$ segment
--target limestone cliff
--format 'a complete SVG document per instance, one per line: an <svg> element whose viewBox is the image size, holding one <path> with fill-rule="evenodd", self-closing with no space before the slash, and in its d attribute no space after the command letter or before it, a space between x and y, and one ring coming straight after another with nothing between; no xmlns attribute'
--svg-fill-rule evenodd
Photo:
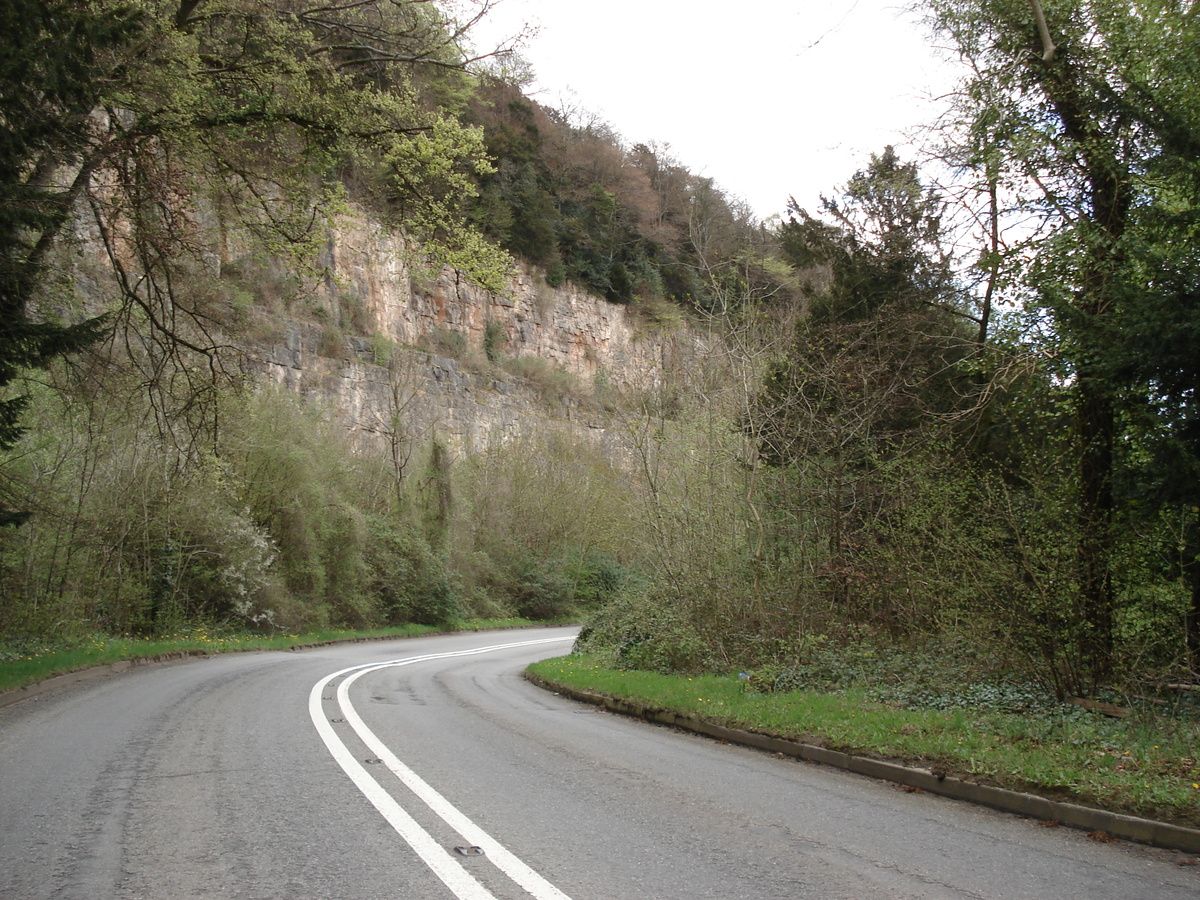
<svg viewBox="0 0 1200 900"><path fill-rule="evenodd" d="M492 442L549 428L562 429L618 455L601 395L657 388L666 371L685 364L697 348L697 338L685 328L653 329L626 307L609 303L569 285L552 289L535 272L518 271L502 294L487 292L448 269L426 280L413 274L402 239L360 218L346 218L330 233L323 261L327 274L319 320L346 326L340 334L317 322L290 324L281 340L259 345L259 356L271 380L330 405L341 421L365 442L416 441L437 437L457 452L477 452ZM521 362L532 358L548 365L570 378L520 378ZM345 311L348 305L356 310L352 329Z"/></svg>

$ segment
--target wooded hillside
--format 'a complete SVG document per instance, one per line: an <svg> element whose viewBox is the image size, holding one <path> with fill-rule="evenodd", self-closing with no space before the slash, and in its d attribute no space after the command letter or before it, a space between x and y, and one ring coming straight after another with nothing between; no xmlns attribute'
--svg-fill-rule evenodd
<svg viewBox="0 0 1200 900"><path fill-rule="evenodd" d="M583 642L621 665L668 670L750 670L794 678L823 647L856 641L944 642L1076 697L1111 686L1193 681L1200 670L1199 254L1200 38L1190 2L927 0L931 28L965 60L967 75L921 160L883 148L815 211L792 206L786 221L765 223L658 146L628 146L613 127L575 112L543 108L503 76L514 70L464 50L478 2L464 21L423 0L314 4L296 0L13 0L0 11L0 192L0 512L0 630L12 640L96 631L154 633L205 623L240 629L444 620L468 614L591 615ZM319 256L335 215L351 205L410 238L412 270L451 268L501 294L517 257L549 288L571 282L639 312L650 329L684 320L711 337L711 353L647 391L589 386L627 448L619 464L553 436L462 460L432 440L402 465L353 450L316 410L255 383L245 364L248 321L314 314L304 292L328 289Z"/></svg>

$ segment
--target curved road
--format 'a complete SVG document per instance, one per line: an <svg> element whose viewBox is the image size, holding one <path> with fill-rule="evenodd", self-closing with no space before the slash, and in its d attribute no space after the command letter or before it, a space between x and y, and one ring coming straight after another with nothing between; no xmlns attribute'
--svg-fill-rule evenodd
<svg viewBox="0 0 1200 900"><path fill-rule="evenodd" d="M22 701L0 711L0 897L19 899L311 898L421 900L695 898L1060 898L1173 900L1200 896L1200 867L1183 854L1087 840L1085 836L876 782L619 718L536 689L519 678L521 669L535 659L567 652L573 631L540 629L328 647L304 652L233 655L134 670Z"/></svg>

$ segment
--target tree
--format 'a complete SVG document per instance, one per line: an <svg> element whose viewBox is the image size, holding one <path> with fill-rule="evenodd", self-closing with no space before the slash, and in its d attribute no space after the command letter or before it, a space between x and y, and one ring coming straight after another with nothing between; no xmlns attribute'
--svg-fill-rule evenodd
<svg viewBox="0 0 1200 900"><path fill-rule="evenodd" d="M493 287L507 275L508 259L463 225L462 206L487 163L479 132L423 102L416 74L429 69L461 73L469 61L458 47L465 28L424 0L367 0L329 4L287 0L93 0L21 1L5 4L0 92L5 133L0 153L3 277L0 383L9 384L23 365L36 365L78 348L98 333L99 318L66 327L28 316L47 256L75 216L87 215L107 252L118 295L106 321L155 401L161 432L187 453L210 426L217 382L237 377L224 312L210 277L214 217L223 229L249 233L270 252L298 261L313 256L351 181L360 200L422 241L434 264L453 264ZM8 447L19 435L20 398L3 400L0 440ZM491 0L479 0L476 15L486 12Z"/></svg>
<svg viewBox="0 0 1200 900"><path fill-rule="evenodd" d="M797 268L827 267L827 284L812 295L789 351L770 368L759 402L757 434L764 460L775 465L796 467L798 497L821 497L817 513L828 541L828 580L835 600L844 605L853 603L851 585L855 555L870 541L874 523L891 502L878 474L889 461L902 457L919 441L933 417L954 410L958 400L956 364L970 344L973 331L959 307L959 297L941 234L942 202L938 194L922 185L915 165L901 162L890 146L851 179L841 197L823 199L824 220L792 205L790 218L780 229L781 249Z"/></svg>
<svg viewBox="0 0 1200 900"><path fill-rule="evenodd" d="M116 59L142 33L146 19L131 5L112 5L107 8L67 1L13 0L0 8L0 34L6 35L4 51L0 56L0 337L0 389L7 390L25 367L43 367L55 358L78 350L100 336L102 316L67 325L40 318L30 309L45 271L45 257L51 241L70 216L78 185L93 171L99 160L85 159L92 124L88 116L107 94ZM12 449L25 431L19 422L27 398L7 394L0 398L0 453ZM0 525L20 524L29 513L15 507L14 499L0 494ZM75 168L74 178L65 188L54 180L58 170Z"/></svg>
<svg viewBox="0 0 1200 900"><path fill-rule="evenodd" d="M942 201L937 193L922 186L915 164L901 162L890 146L850 180L840 198L823 198L824 221L791 204L789 220L779 229L782 253L800 270L828 267L828 282L811 296L807 315L800 320L793 351L772 376L784 379L773 394L784 406L797 398L823 396L827 409L854 410L855 428L866 440L897 440L932 409L952 407L955 399L946 394L954 355L961 354L968 316L960 309L960 300L941 232ZM796 368L811 369L817 380L835 379L837 399L801 374L794 378ZM808 451L780 444L767 454L780 459L793 458Z"/></svg>
<svg viewBox="0 0 1200 900"><path fill-rule="evenodd" d="M1131 394L1137 422L1145 422L1149 454L1141 469L1139 483L1149 488L1133 494L1148 514L1169 512L1181 519L1182 537L1171 553L1190 593L1184 631L1192 672L1200 676L1200 262L1195 249L1200 241L1200 93L1194 88L1200 75L1200 24L1184 4L1169 4L1150 25L1152 38L1172 52L1151 54L1142 62L1148 69L1133 86L1134 113L1154 135L1161 150L1145 160L1145 200L1135 205L1126 263L1137 294L1116 330L1117 346L1124 349L1124 365L1118 365L1119 374L1135 386Z"/></svg>
<svg viewBox="0 0 1200 900"><path fill-rule="evenodd" d="M1141 208L1135 215L1135 230L1140 240L1129 250L1129 264L1143 272L1142 290L1118 326L1118 361L1114 364L1122 379L1133 385L1127 396L1128 438L1139 450L1127 456L1117 481L1118 493L1132 505L1134 517L1142 523L1167 515L1176 520L1176 543L1163 549L1170 574L1181 576L1188 589L1189 603L1183 630L1192 672L1200 673L1200 405L1200 261L1194 249L1198 241L1197 213L1200 208L1200 170L1191 165L1171 178L1173 202Z"/></svg>
<svg viewBox="0 0 1200 900"><path fill-rule="evenodd" d="M1197 155L1197 53L1192 3L1174 0L1133 5L1107 0L1085 4L1031 0L930 0L934 21L969 63L973 74L959 95L964 105L964 137L988 135L988 151L970 162L994 186L1001 170L1017 210L1039 222L1044 234L1027 257L1012 260L1026 268L1030 317L1050 325L1040 341L1060 360L1073 402L1077 451L1075 484L1079 511L1077 558L1079 653L1092 686L1113 674L1116 602L1115 561L1119 499L1115 492L1125 415L1132 395L1144 395L1157 363L1139 368L1123 364L1132 322L1145 323L1147 289L1159 276L1145 267L1150 258L1137 252L1147 211L1168 206L1194 207L1195 192L1164 190L1163 168L1190 169Z"/></svg>

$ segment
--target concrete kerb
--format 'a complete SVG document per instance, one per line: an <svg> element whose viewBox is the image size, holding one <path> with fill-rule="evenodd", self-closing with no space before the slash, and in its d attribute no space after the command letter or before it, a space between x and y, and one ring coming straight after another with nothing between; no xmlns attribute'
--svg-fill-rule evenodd
<svg viewBox="0 0 1200 900"><path fill-rule="evenodd" d="M830 766L854 773L989 807L1001 811L1093 832L1104 832L1115 837L1162 848L1200 854L1200 830L1049 799L1035 795L973 782L891 762L853 755L797 741L723 726L601 694L574 689L526 672L526 679L538 686L575 700L599 706L616 713L706 736L714 739Z"/></svg>

